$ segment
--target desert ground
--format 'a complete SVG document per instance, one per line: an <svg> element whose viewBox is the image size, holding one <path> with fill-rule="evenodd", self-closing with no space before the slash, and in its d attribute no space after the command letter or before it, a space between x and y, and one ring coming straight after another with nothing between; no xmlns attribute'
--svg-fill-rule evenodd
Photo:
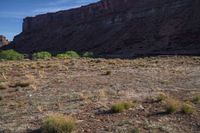
<svg viewBox="0 0 200 133"><path fill-rule="evenodd" d="M149 57L123 60L121 59L60 59L38 60L34 61L30 60L16 61L0 61L0 133L39 133L42 119L49 114L57 113L74 117L76 120L76 126L73 132L78 133L137 133L200 133L200 103L192 103L193 97L200 95L200 57L172 56L174 57L167 56ZM156 99L159 93L163 93L168 97L175 99L181 103L188 102L195 108L193 114L185 114L178 110L174 113L170 114L166 113L165 108L166 101L157 102ZM134 106L120 113L113 113L109 111L111 106L116 103L124 101L134 101Z"/></svg>

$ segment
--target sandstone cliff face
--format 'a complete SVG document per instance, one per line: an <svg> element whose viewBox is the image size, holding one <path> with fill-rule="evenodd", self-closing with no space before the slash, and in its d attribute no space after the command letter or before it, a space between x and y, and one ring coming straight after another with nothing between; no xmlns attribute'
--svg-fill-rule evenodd
<svg viewBox="0 0 200 133"><path fill-rule="evenodd" d="M102 0L102 1L75 9L54 13L50 13L33 17L28 17L24 19L23 28L23 32L17 36L15 38L11 45L6 48L13 48L21 52L30 53L44 50L56 53L68 50L75 50L80 52L87 51L91 51L100 54L109 54L123 56L132 56L140 54L148 55L151 54L200 54L200 0Z"/></svg>
<svg viewBox="0 0 200 133"><path fill-rule="evenodd" d="M9 44L9 42L6 38L5 36L1 35L0 36L0 47L2 47Z"/></svg>

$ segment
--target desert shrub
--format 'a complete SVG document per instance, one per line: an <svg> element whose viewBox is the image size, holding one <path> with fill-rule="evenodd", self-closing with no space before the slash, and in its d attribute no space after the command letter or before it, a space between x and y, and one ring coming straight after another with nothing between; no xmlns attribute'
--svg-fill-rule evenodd
<svg viewBox="0 0 200 133"><path fill-rule="evenodd" d="M178 110L179 106L179 102L176 100L172 99L168 99L166 103L166 112L170 114L176 112Z"/></svg>
<svg viewBox="0 0 200 133"><path fill-rule="evenodd" d="M137 128L132 130L131 129L130 133L140 133L139 129Z"/></svg>
<svg viewBox="0 0 200 133"><path fill-rule="evenodd" d="M0 51L0 59L9 60L20 60L24 59L24 55L17 52L13 50L3 50L5 51Z"/></svg>
<svg viewBox="0 0 200 133"><path fill-rule="evenodd" d="M28 81L22 81L24 82L21 81L16 83L15 83L14 87L26 87L30 86L31 83Z"/></svg>
<svg viewBox="0 0 200 133"><path fill-rule="evenodd" d="M120 103L119 103L112 105L111 110L112 113L119 113L123 112L123 111L128 109L132 107L133 105L133 103L131 102L122 102Z"/></svg>
<svg viewBox="0 0 200 133"><path fill-rule="evenodd" d="M87 58L91 58L95 56L94 55L92 52L85 52L82 56Z"/></svg>
<svg viewBox="0 0 200 133"><path fill-rule="evenodd" d="M156 98L156 101L159 102L160 102L166 99L167 97L168 96L164 93L159 93Z"/></svg>
<svg viewBox="0 0 200 133"><path fill-rule="evenodd" d="M113 113L119 113L124 111L125 109L123 104L114 104L116 105L112 105L111 110Z"/></svg>
<svg viewBox="0 0 200 133"><path fill-rule="evenodd" d="M56 57L59 58L63 59L64 58L69 58L69 56L65 54L57 54Z"/></svg>
<svg viewBox="0 0 200 133"><path fill-rule="evenodd" d="M32 57L34 59L48 59L52 57L51 53L43 51L42 52L38 52L33 54Z"/></svg>
<svg viewBox="0 0 200 133"><path fill-rule="evenodd" d="M200 103L200 95L198 96L193 97L192 102L195 103Z"/></svg>
<svg viewBox="0 0 200 133"><path fill-rule="evenodd" d="M74 130L75 126L75 121L74 119L70 117L66 117L62 115L52 115L47 117L43 120L41 130L42 128L42 133L70 133Z"/></svg>
<svg viewBox="0 0 200 133"><path fill-rule="evenodd" d="M77 52L73 51L68 51L64 53L70 56L68 57L75 58L79 58L80 56Z"/></svg>
<svg viewBox="0 0 200 133"><path fill-rule="evenodd" d="M188 114L192 114L194 111L194 107L191 105L187 103L184 103L181 110L182 110L183 113Z"/></svg>
<svg viewBox="0 0 200 133"><path fill-rule="evenodd" d="M123 104L125 109L127 110L128 109L132 107L133 105L133 103L131 102L124 102Z"/></svg>
<svg viewBox="0 0 200 133"><path fill-rule="evenodd" d="M57 58L79 58L80 56L77 52L73 51L67 51L67 52L59 54L56 55Z"/></svg>

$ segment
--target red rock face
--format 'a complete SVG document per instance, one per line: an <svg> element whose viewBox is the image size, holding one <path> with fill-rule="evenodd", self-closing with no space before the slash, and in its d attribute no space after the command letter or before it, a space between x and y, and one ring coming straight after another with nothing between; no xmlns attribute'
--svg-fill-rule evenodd
<svg viewBox="0 0 200 133"><path fill-rule="evenodd" d="M13 48L21 52L30 53L44 50L56 53L68 50L75 50L79 52L87 51L91 51L98 54L107 55L105 54L120 56L126 56L128 57L136 55L165 54L200 54L200 0L103 0L99 2L75 9L40 15L33 17L24 18L23 28L23 32L17 36L15 38L11 45L6 48Z"/></svg>
<svg viewBox="0 0 200 133"><path fill-rule="evenodd" d="M0 47L2 47L9 44L9 41L6 39L7 38L2 35L0 35Z"/></svg>

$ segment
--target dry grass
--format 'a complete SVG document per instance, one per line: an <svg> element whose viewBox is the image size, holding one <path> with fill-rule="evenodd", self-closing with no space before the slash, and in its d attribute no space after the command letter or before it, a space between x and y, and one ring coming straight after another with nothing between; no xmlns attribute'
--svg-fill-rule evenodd
<svg viewBox="0 0 200 133"><path fill-rule="evenodd" d="M26 87L30 86L31 82L29 81L18 81L18 83L17 81L13 87Z"/></svg>
<svg viewBox="0 0 200 133"><path fill-rule="evenodd" d="M95 95L96 99L100 100L106 98L108 94L107 93L105 90L102 89L98 90L96 93L95 91Z"/></svg>
<svg viewBox="0 0 200 133"><path fill-rule="evenodd" d="M200 103L200 95L198 96L193 97L192 102L195 103Z"/></svg>
<svg viewBox="0 0 200 133"><path fill-rule="evenodd" d="M165 93L159 93L156 98L157 103L158 102L161 102L165 100L166 100L167 96Z"/></svg>
<svg viewBox="0 0 200 133"><path fill-rule="evenodd" d="M112 104L111 111L113 113L120 113L124 111L124 110L128 110L130 108L134 106L133 102L119 102L121 103L117 103L113 105Z"/></svg>
<svg viewBox="0 0 200 133"><path fill-rule="evenodd" d="M42 128L42 133L70 133L74 130L75 126L75 120L71 117L67 117L63 115L57 114L52 114L54 115L50 115L44 119L42 125L41 130Z"/></svg>
<svg viewBox="0 0 200 133"><path fill-rule="evenodd" d="M166 108L165 108L167 113L172 114L170 113L174 113L179 109L180 105L179 101L176 100L171 98L168 98L166 102Z"/></svg>
<svg viewBox="0 0 200 133"><path fill-rule="evenodd" d="M181 109L184 114L192 114L194 112L194 108L191 104L187 103L185 103L182 105L182 109Z"/></svg>

